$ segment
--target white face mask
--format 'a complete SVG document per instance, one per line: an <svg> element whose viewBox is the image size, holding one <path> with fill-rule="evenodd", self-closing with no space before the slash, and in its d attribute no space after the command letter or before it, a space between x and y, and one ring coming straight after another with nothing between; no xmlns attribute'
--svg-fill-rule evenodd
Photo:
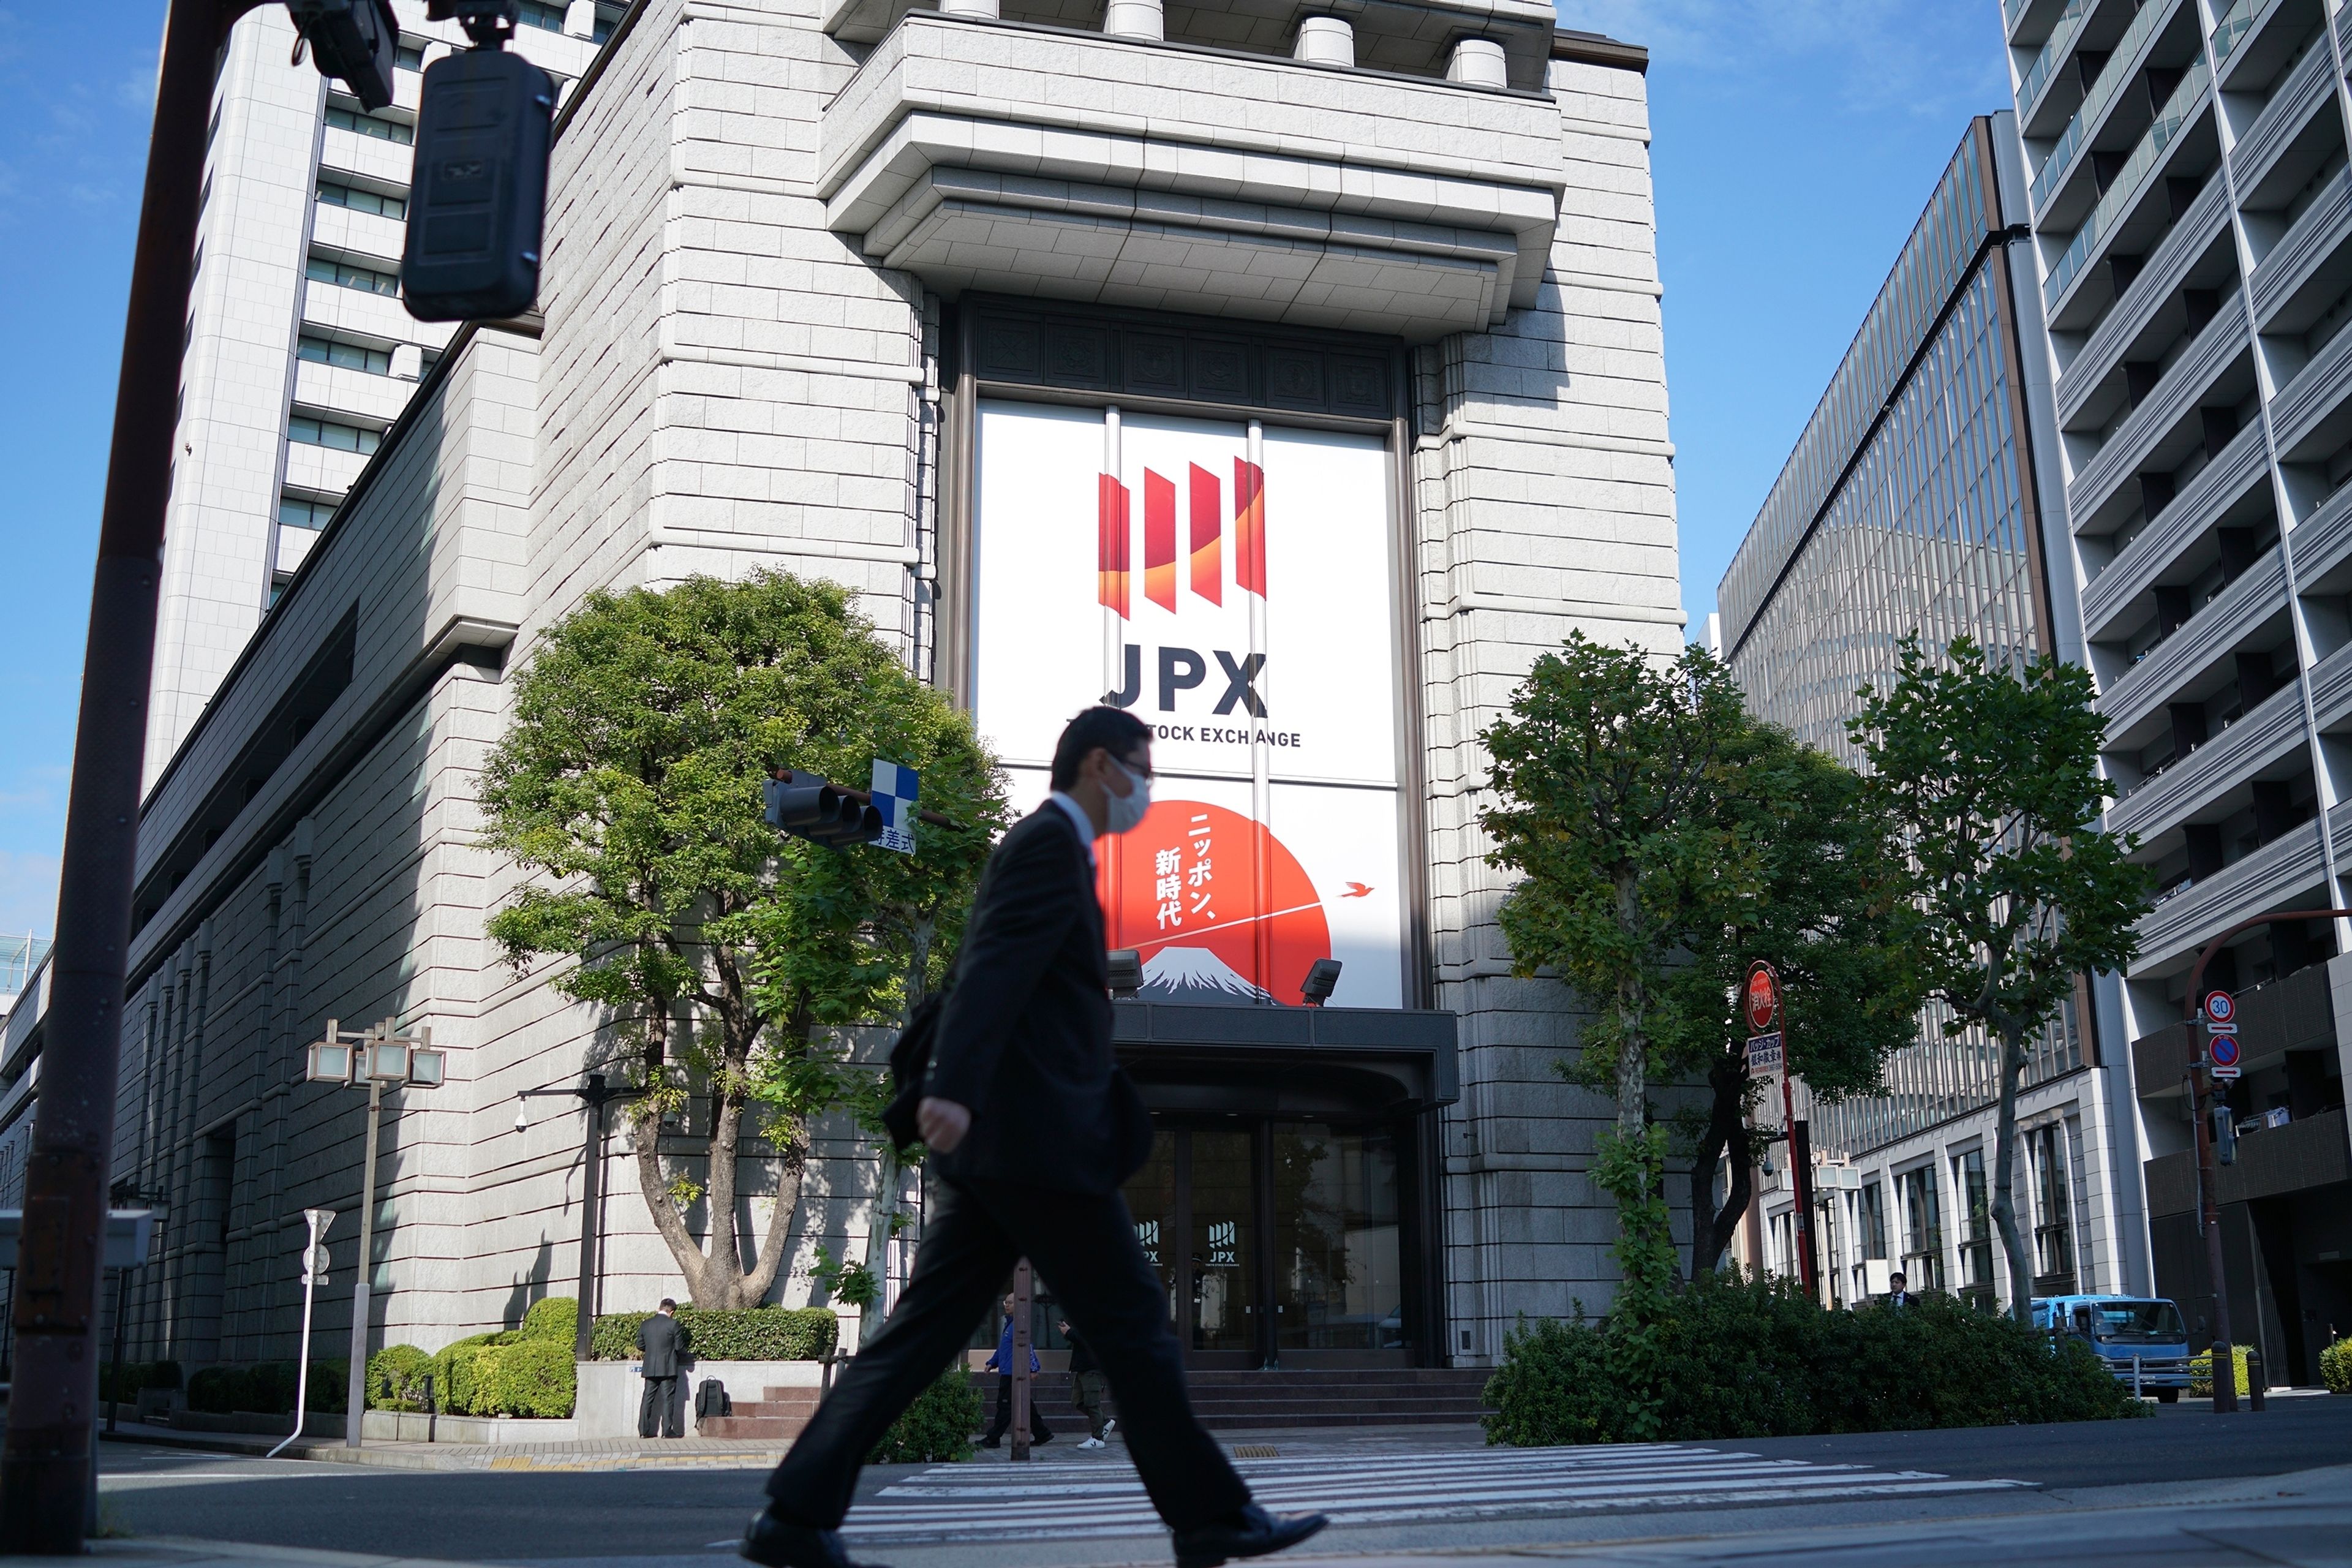
<svg viewBox="0 0 2352 1568"><path fill-rule="evenodd" d="M1150 807L1151 779L1147 775L1139 775L1113 757L1113 764L1126 776L1131 786L1129 793L1122 797L1105 790L1108 833L1114 836L1125 834L1139 825Z"/></svg>

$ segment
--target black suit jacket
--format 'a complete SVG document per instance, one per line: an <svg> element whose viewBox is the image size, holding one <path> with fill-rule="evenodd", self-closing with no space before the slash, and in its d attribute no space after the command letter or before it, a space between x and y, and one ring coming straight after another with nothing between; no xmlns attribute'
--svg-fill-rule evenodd
<svg viewBox="0 0 2352 1568"><path fill-rule="evenodd" d="M642 1375L648 1378L674 1377L678 1373L677 1359L681 1336L680 1325L675 1319L657 1312L642 1322L635 1340L642 1353Z"/></svg>
<svg viewBox="0 0 2352 1568"><path fill-rule="evenodd" d="M983 874L939 1027L926 1092L969 1108L973 1123L962 1144L940 1161L942 1173L1089 1193L1112 1192L1149 1157L1151 1131L1140 1096L1113 1058L1104 929L1087 845L1068 814L1050 802L1013 826L993 853Z"/></svg>

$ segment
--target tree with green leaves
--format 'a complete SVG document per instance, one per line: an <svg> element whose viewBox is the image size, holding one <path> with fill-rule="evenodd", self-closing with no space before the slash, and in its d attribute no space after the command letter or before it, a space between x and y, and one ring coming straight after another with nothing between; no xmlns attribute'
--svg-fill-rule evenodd
<svg viewBox="0 0 2352 1568"><path fill-rule="evenodd" d="M1903 825L1912 897L1923 917L1916 947L1930 994L1949 1007L1948 1033L1981 1028L2000 1041L1996 1168L1991 1209L2008 1262L2016 1316L2027 1318L2033 1268L2018 1226L2013 1200L2016 1101L2032 1040L2054 1020L2080 973L2126 967L2137 953L2136 922L2147 907L2147 874L2128 858L2137 841L2102 831L2098 822L2113 789L2097 769L2105 730L2087 670L2037 655L2018 669L1990 663L1972 638L1955 638L1942 662L1930 662L1914 636L1902 643L1896 684L1885 694L1863 688L1864 711L1848 723L1871 768L1867 787Z"/></svg>
<svg viewBox="0 0 2352 1568"><path fill-rule="evenodd" d="M1884 804L1850 768L1774 726L1754 720L1724 748L1736 784L1719 798L1720 826L1758 857L1754 894L1728 904L1723 923L1692 932L1682 961L1665 969L1655 994L1654 1033L1660 1071L1679 1080L1704 1079L1710 1090L1703 1120L1691 1119L1692 1275L1716 1268L1751 1198L1750 1173L1758 1152L1751 1121L1764 1084L1745 1065L1748 1023L1740 994L1750 963L1759 958L1774 964L1782 984L1784 1061L1818 1100L1834 1100L1879 1089L1887 1057L1916 1041L1924 991L1911 947L1917 914L1908 900L1900 836ZM1726 1199L1716 1202L1717 1173L1727 1155L1731 1180Z"/></svg>
<svg viewBox="0 0 2352 1568"><path fill-rule="evenodd" d="M601 1007L635 1081L649 1091L635 1110L639 1190L698 1308L758 1305L782 1266L810 1146L810 1124L856 1085L836 1033L933 973L943 930L950 944L995 820L993 768L962 721L915 679L838 586L762 570L732 584L698 576L665 591L598 592L541 635L515 686L513 722L484 771L485 843L541 877L517 890L488 927L518 973L550 956L573 960L552 982L562 994ZM785 765L859 785L877 755L929 767L925 792L966 812L961 830L923 829L914 861L874 847L835 851L782 842L763 819L762 781ZM749 1269L737 1213L747 1160L772 1161L776 1205ZM687 1116L698 1098L704 1180L663 1156L666 1121ZM906 908L928 910L929 946L914 964L885 933ZM707 1215L707 1242L688 1224L698 1201Z"/></svg>
<svg viewBox="0 0 2352 1568"><path fill-rule="evenodd" d="M1760 855L1727 818L1723 800L1736 786L1733 747L1749 730L1738 690L1719 663L1694 646L1671 661L1635 647L1610 647L1573 633L1560 650L1538 658L1505 714L1484 732L1498 802L1481 813L1495 866L1521 874L1498 911L1517 974L1552 971L1597 1012L1583 1025L1582 1060L1605 1074L1616 1117L1596 1151L1595 1181L1619 1203L1620 1306L1639 1314L1670 1289L1675 1265L1663 1187L1666 1127L1653 1124L1650 1103L1659 994L1677 954L1706 931L1721 929L1757 891Z"/></svg>

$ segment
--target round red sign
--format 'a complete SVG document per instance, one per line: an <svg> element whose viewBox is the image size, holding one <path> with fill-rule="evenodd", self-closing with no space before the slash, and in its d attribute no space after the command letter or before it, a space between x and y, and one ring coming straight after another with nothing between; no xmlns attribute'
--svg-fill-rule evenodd
<svg viewBox="0 0 2352 1568"><path fill-rule="evenodd" d="M1760 965L1750 971L1748 981L1746 1005L1749 1023L1754 1032L1762 1033L1773 1028L1780 1008L1777 977L1769 968Z"/></svg>
<svg viewBox="0 0 2352 1568"><path fill-rule="evenodd" d="M2236 1037L2229 1036L2216 1036L2210 1041L2210 1056L2214 1065L2226 1068L2238 1066L2240 1058L2240 1047Z"/></svg>
<svg viewBox="0 0 2352 1568"><path fill-rule="evenodd" d="M2231 1022L2234 1017L2234 1000L2229 992L2217 989L2208 994L2204 999L2203 1006L2206 1018L2212 1023L2224 1024Z"/></svg>

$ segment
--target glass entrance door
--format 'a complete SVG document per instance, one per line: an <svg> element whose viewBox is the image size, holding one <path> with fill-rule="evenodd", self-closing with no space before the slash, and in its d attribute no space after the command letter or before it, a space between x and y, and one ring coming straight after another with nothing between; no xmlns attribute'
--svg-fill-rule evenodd
<svg viewBox="0 0 2352 1568"><path fill-rule="evenodd" d="M1406 1324L1404 1191L1396 1134L1386 1129L1353 1130L1322 1124L1233 1119L1213 1126L1160 1126L1152 1158L1125 1189L1141 1245L1170 1298L1171 1317L1194 1364L1254 1367L1277 1362L1405 1358L1412 1349Z"/></svg>

